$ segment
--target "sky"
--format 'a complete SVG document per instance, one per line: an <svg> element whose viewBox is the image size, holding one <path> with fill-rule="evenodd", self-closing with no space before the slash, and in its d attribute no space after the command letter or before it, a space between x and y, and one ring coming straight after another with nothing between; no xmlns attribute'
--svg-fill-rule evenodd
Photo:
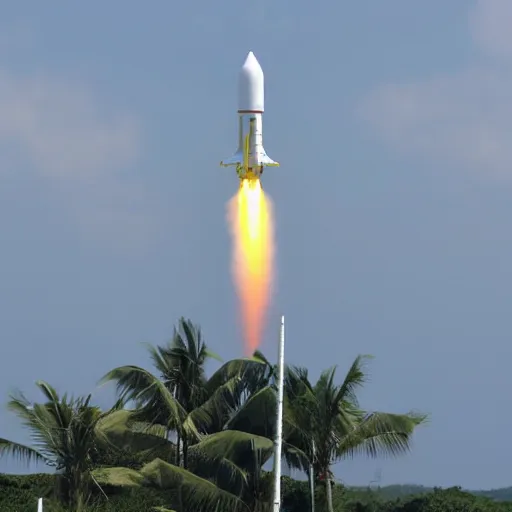
<svg viewBox="0 0 512 512"><path fill-rule="evenodd" d="M262 184L274 203L277 243L277 278L262 351L275 361L280 314L286 315L288 363L308 366L313 377L336 363L340 380L357 354L373 354L369 382L359 396L365 409L393 412L422 411L430 414L430 422L416 431L411 454L395 460L344 460L334 468L339 481L366 486L379 473L381 485L400 483L487 488L509 486L511 410L506 399L511 385L512 230L512 144L512 2L508 0L453 0L362 2L290 0L252 2L195 0L180 2L153 0L148 7L135 0L54 1L51 6L33 0L4 7L0 24L0 335L0 402L17 388L36 401L35 380L45 379L61 392L93 393L95 402L107 408L112 402L113 392L96 384L109 369L125 364L150 366L142 342L165 343L180 315L201 325L206 341L224 360L244 355L236 298L230 275L230 244L225 205L239 186L233 169L219 168L219 162L234 152L237 140L237 75L248 51L254 51L265 73L264 141L267 153L282 165L265 173ZM27 435L5 407L0 411L0 436L26 443ZM0 471L23 472L27 467L3 459Z"/></svg>

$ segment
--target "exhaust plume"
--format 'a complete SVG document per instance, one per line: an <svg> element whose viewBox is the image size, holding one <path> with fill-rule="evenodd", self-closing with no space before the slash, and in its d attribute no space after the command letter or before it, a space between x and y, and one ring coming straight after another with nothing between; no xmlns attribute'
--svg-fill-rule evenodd
<svg viewBox="0 0 512 512"><path fill-rule="evenodd" d="M251 355L260 345L265 324L267 311L270 301L273 276L273 261L274 251L272 205L270 199L265 196L259 180L255 179L242 179L237 194L231 199L228 205L228 220L230 225L233 241L232 272L235 285L239 299L242 324L247 355Z"/></svg>

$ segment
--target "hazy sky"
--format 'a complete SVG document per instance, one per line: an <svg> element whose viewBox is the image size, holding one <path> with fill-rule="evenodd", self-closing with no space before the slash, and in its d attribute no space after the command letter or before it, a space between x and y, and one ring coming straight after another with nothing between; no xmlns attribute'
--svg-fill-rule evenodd
<svg viewBox="0 0 512 512"><path fill-rule="evenodd" d="M224 207L238 186L234 171L217 165L236 150L236 77L249 49L255 51L266 77L265 148L282 166L266 172L262 183L275 202L278 278L263 351L275 359L279 314L287 315L287 361L308 366L315 378L322 369L338 363L340 380L357 353L372 353L371 380L361 396L365 408L399 412L415 409L431 413L431 423L416 433L412 454L395 461L348 460L337 467L337 476L350 484L367 484L381 468L382 484L407 482L480 488L510 485L512 411L509 405L512 308L512 175L512 4L511 0L349 1L267 0L256 2L193 0L177 2L154 0L145 7L138 1L54 1L51 6L35 1L4 6L0 23L0 340L0 396L20 387L36 400L34 380L45 379L62 391L89 393L106 371L121 364L149 364L141 342L163 343L170 337L173 325L182 314L201 324L208 343L226 360L243 352L229 267L230 247ZM25 441L16 419L5 411L0 413L0 436ZM96 402L109 406L110 391L95 391ZM10 461L0 463L0 471L21 471L25 468Z"/></svg>

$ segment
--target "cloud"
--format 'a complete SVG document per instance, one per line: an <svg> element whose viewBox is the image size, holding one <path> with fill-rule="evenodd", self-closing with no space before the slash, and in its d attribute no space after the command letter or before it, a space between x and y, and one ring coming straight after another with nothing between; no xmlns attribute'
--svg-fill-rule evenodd
<svg viewBox="0 0 512 512"><path fill-rule="evenodd" d="M27 172L50 183L53 202L55 194L66 215L73 215L81 234L114 244L121 243L125 248L127 241L131 249L138 236L142 245L146 243L151 221L143 190L134 180L132 170L141 155L142 145L137 118L126 112L117 112L102 103L84 86L62 78L21 74L0 68L0 174Z"/></svg>
<svg viewBox="0 0 512 512"><path fill-rule="evenodd" d="M132 163L138 155L139 137L134 119L127 116L106 116L88 93L80 87L57 81L44 78L27 78L0 71L0 140L17 146L32 162L34 171L51 178L89 179L105 172L109 173Z"/></svg>
<svg viewBox="0 0 512 512"><path fill-rule="evenodd" d="M450 74L439 74L421 82L383 85L375 89L361 104L358 113L376 132L386 142L398 151L417 154L438 160L451 162L467 168L505 172L512 168L512 148L510 144L510 133L512 125L512 34L507 27L512 15L512 2L508 0L481 0L476 2L468 17L468 27L475 46L472 62L467 68L458 70Z"/></svg>
<svg viewBox="0 0 512 512"><path fill-rule="evenodd" d="M478 47L491 55L512 58L512 34L510 31L510 26L512 18L512 2L509 0L478 0L469 15L469 28L474 41Z"/></svg>

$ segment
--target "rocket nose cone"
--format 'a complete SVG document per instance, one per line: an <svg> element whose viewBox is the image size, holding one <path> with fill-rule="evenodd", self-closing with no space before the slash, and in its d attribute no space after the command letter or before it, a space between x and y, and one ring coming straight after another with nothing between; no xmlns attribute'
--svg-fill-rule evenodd
<svg viewBox="0 0 512 512"><path fill-rule="evenodd" d="M243 65L240 71L239 80L239 111L264 111L264 75L261 67L253 52L249 52Z"/></svg>
<svg viewBox="0 0 512 512"><path fill-rule="evenodd" d="M261 67L253 52L251 50L247 56L242 67L241 72L245 74L252 74L256 75L263 74L262 68Z"/></svg>

